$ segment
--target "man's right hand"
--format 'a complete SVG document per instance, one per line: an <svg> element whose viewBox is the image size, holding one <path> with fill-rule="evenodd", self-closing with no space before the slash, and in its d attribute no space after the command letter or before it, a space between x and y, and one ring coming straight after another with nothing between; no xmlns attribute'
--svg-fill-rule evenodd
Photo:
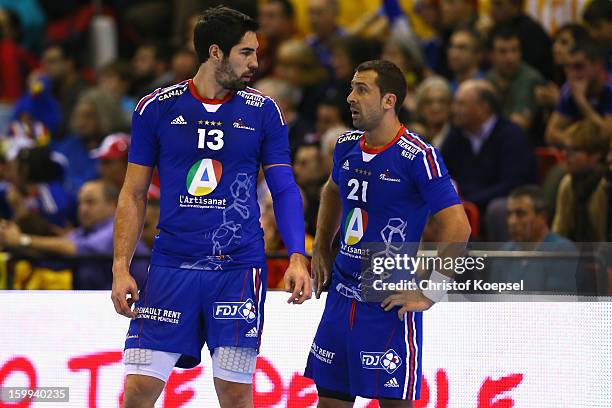
<svg viewBox="0 0 612 408"><path fill-rule="evenodd" d="M136 318L136 312L131 309L131 306L139 299L138 288L136 282L128 272L124 272L120 273L114 273L113 276L112 292L111 296L115 309L117 313L132 319ZM130 297L126 296L130 293Z"/></svg>
<svg viewBox="0 0 612 408"><path fill-rule="evenodd" d="M312 261L312 275L314 279L315 296L318 300L322 292L330 283L331 271L333 260L333 255L329 249L323 249L323 250L314 247Z"/></svg>

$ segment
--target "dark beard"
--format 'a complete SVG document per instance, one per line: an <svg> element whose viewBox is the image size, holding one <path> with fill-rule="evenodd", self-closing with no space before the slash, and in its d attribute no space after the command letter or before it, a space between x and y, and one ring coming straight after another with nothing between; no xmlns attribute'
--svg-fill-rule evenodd
<svg viewBox="0 0 612 408"><path fill-rule="evenodd" d="M227 59L224 59L221 64L216 70L215 75L217 82L224 88L230 90L237 91L244 90L247 86L247 82L243 80L235 74L231 68Z"/></svg>

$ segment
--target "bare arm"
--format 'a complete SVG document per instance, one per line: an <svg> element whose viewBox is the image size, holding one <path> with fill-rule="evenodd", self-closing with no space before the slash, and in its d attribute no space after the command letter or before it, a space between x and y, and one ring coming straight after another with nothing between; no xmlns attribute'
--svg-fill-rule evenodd
<svg viewBox="0 0 612 408"><path fill-rule="evenodd" d="M437 240L440 242L438 250L438 256L442 258L454 258L462 255L471 232L471 228L462 204L458 204L446 208L440 211L433 216L438 225L438 236ZM453 277L454 271L450 270L438 271L450 277Z"/></svg>
<svg viewBox="0 0 612 408"><path fill-rule="evenodd" d="M316 296L318 298L325 287L329 284L331 275L332 254L331 248L334 237L339 227L341 216L342 206L340 192L338 186L330 177L324 186L321 192L321 200L317 220L316 234L314 239L312 267L313 275L315 280Z"/></svg>
<svg viewBox="0 0 612 408"><path fill-rule="evenodd" d="M129 273L129 267L140 235L143 227L146 209L147 195L153 168L129 163L124 183L120 193L116 213L114 227L113 287L112 298L117 312L128 317L136 317L130 309L131 303L138 299L138 289L135 282ZM126 300L127 293L131 294L131 299Z"/></svg>
<svg viewBox="0 0 612 408"><path fill-rule="evenodd" d="M5 246L14 248L22 246L22 240L25 239L27 243L26 246L34 250L48 252L67 257L75 256L77 251L76 245L71 239L63 237L53 237L29 235L23 234L20 228L14 223L1 222L0 227L0 244Z"/></svg>
<svg viewBox="0 0 612 408"><path fill-rule="evenodd" d="M570 119L562 115L558 112L553 112L548 123L545 133L545 139L548 145L554 146L563 144L562 135L563 131L569 126L571 122Z"/></svg>

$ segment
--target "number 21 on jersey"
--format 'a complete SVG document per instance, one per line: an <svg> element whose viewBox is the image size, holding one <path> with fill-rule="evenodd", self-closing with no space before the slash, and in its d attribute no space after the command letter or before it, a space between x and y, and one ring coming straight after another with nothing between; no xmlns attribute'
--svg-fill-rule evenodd
<svg viewBox="0 0 612 408"><path fill-rule="evenodd" d="M365 203L367 200L367 195L366 197L367 192L368 182L366 181L360 181L354 178L353 178L348 181L348 187L351 189L348 194L347 198L351 200L355 200L359 201L360 200Z"/></svg>
<svg viewBox="0 0 612 408"><path fill-rule="evenodd" d="M224 143L223 138L224 134L222 130L218 129L207 130L207 129L198 128L198 148L203 149L208 148L212 150L219 150L223 147Z"/></svg>

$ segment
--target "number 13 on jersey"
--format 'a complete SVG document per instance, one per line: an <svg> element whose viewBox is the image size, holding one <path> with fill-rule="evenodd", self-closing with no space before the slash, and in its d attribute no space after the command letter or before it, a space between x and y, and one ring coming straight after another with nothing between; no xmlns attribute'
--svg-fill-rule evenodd
<svg viewBox="0 0 612 408"><path fill-rule="evenodd" d="M222 130L218 129L207 130L207 129L198 128L198 149L205 149L206 147L212 150L219 150L223 147L224 143L223 138L224 134Z"/></svg>

